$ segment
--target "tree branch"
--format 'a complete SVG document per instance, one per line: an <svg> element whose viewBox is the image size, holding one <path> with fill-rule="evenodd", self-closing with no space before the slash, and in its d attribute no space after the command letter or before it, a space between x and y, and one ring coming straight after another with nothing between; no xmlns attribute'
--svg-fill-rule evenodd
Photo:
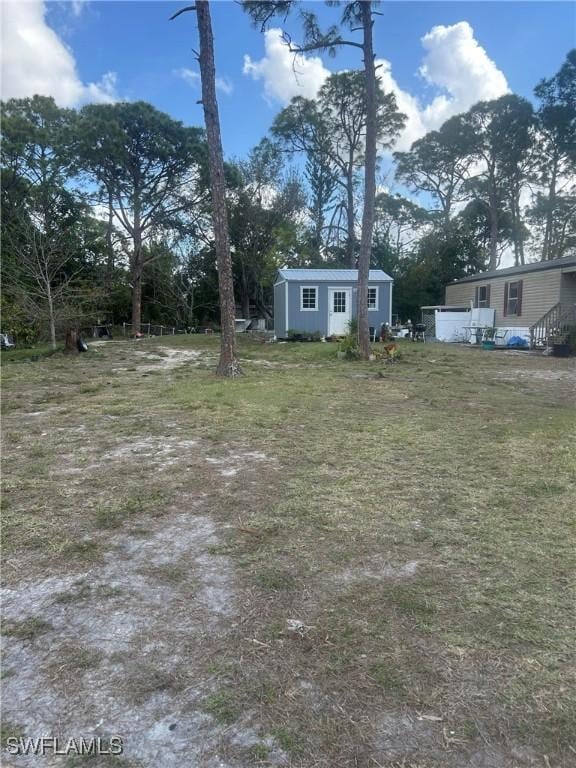
<svg viewBox="0 0 576 768"><path fill-rule="evenodd" d="M191 5L193 6L188 6L181 9L174 14L169 18L169 20L173 20L185 12L194 11L196 10L196 5Z"/></svg>

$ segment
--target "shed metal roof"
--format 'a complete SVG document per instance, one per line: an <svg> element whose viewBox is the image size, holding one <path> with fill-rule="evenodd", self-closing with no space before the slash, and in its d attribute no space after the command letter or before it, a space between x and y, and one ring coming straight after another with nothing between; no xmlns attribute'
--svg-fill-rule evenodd
<svg viewBox="0 0 576 768"><path fill-rule="evenodd" d="M354 269L306 269L287 268L279 270L279 276L286 281L296 281L301 282L305 281L316 282L357 282L358 278L358 270ZM392 281L394 279L382 270L369 270L369 281L376 282Z"/></svg>
<svg viewBox="0 0 576 768"><path fill-rule="evenodd" d="M567 269L576 266L576 256L571 256L552 260L540 262L535 262L523 265L501 269L477 273L476 274L452 281L449 285L471 282L482 281L495 278L518 275L552 269Z"/></svg>

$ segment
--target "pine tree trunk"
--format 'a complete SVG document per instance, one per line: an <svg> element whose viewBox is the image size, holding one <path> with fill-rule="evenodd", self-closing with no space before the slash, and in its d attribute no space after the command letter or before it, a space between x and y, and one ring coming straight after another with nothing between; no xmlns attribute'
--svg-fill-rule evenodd
<svg viewBox="0 0 576 768"><path fill-rule="evenodd" d="M517 237L518 259L519 265L525 265L524 242L522 212L520 204L520 191L518 191L516 198L516 218Z"/></svg>
<svg viewBox="0 0 576 768"><path fill-rule="evenodd" d="M137 199L134 206L134 218L133 249L131 264L132 302L132 333L136 335L140 333L141 329L142 294L143 261L142 242L140 226L140 207Z"/></svg>
<svg viewBox="0 0 576 768"><path fill-rule="evenodd" d="M199 30L200 48L199 60L202 89L202 101L205 119L208 147L212 213L219 288L221 339L220 358L216 372L218 376L231 377L241 375L242 371L236 358L235 341L235 305L233 283L232 264L230 252L223 157L218 108L215 85L215 72L213 38L209 4L208 0L198 0L195 4Z"/></svg>
<svg viewBox="0 0 576 768"><path fill-rule="evenodd" d="M519 241L518 224L516 216L516 203L514 191L511 191L509 202L510 206L510 212L512 232L512 241L514 256L514 266L519 266Z"/></svg>
<svg viewBox="0 0 576 768"><path fill-rule="evenodd" d="M498 263L498 202L495 184L492 180L490 183L489 200L490 234L490 252L488 270L496 270Z"/></svg>
<svg viewBox="0 0 576 768"><path fill-rule="evenodd" d="M48 311L49 315L50 339L52 349L55 350L57 346L56 337L56 327L53 300L50 283L48 282L46 283L47 289Z"/></svg>
<svg viewBox="0 0 576 768"><path fill-rule="evenodd" d="M523 265L525 263L524 252L522 213L520 204L521 186L517 174L515 174L510 181L510 196L509 201L511 218L513 233L513 243L515 262L515 266Z"/></svg>
<svg viewBox="0 0 576 768"><path fill-rule="evenodd" d="M355 232L354 209L354 198L353 167L349 166L346 182L347 190L346 212L347 218L347 245L346 249L348 265L350 269L356 269L356 241Z"/></svg>
<svg viewBox="0 0 576 768"><path fill-rule="evenodd" d="M139 334L141 330L141 315L142 293L142 273L136 270L133 270L132 279L132 334Z"/></svg>
<svg viewBox="0 0 576 768"><path fill-rule="evenodd" d="M365 152L364 203L358 270L357 310L358 314L358 339L362 357L367 360L370 355L370 344L368 318L368 284L371 256L375 209L376 179L376 92L377 84L373 50L371 2L362 2L363 49L366 90L366 129Z"/></svg>
<svg viewBox="0 0 576 768"><path fill-rule="evenodd" d="M106 269L105 286L107 290L110 290L112 286L115 263L115 257L113 243L113 204L112 193L109 191L108 200L108 218L106 232L106 240L107 262Z"/></svg>
<svg viewBox="0 0 576 768"><path fill-rule="evenodd" d="M250 292L244 262L241 260L241 295L240 299L242 310L242 317L248 321L250 318Z"/></svg>
<svg viewBox="0 0 576 768"><path fill-rule="evenodd" d="M557 163L556 157L554 157L552 168L551 181L550 179L548 198L548 206L546 214L546 220L543 247L541 260L544 261L554 258L553 247L554 209L556 202Z"/></svg>

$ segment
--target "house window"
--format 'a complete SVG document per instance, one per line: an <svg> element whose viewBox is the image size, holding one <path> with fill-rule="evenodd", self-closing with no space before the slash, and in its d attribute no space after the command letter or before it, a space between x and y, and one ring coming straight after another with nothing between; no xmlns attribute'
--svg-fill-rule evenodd
<svg viewBox="0 0 576 768"><path fill-rule="evenodd" d="M522 281L505 283L504 308L504 316L521 316L522 292Z"/></svg>
<svg viewBox="0 0 576 768"><path fill-rule="evenodd" d="M317 287L306 287L302 286L301 289L301 307L300 307L302 311L312 311L317 310Z"/></svg>
<svg viewBox="0 0 576 768"><path fill-rule="evenodd" d="M491 286L487 285L476 287L475 304L475 308L488 308L490 305L490 287Z"/></svg>
<svg viewBox="0 0 576 768"><path fill-rule="evenodd" d="M378 310L378 287L368 287L368 310Z"/></svg>

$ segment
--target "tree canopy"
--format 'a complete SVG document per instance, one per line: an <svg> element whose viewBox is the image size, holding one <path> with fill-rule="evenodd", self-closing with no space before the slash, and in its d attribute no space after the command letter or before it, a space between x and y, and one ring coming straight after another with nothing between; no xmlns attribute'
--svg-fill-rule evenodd
<svg viewBox="0 0 576 768"><path fill-rule="evenodd" d="M183 327L219 325L220 308L205 129L185 125L144 102L87 105L80 110L62 109L51 98L36 96L2 103L1 189L3 244L3 330L17 332L20 338L47 337L54 343L68 323L126 322L136 331L143 321ZM446 282L486 267L558 258L576 253L576 51L570 51L557 73L536 83L533 102L513 94L477 104L415 141L408 151L393 151L405 121L392 94L375 91L378 186L375 193L369 265L389 271L395 278L395 313L415 317L419 304L441 302ZM355 266L359 263L365 206L366 140L368 113L365 71L349 70L329 75L314 98L295 97L273 117L268 134L243 158L227 158L224 168L232 276L237 316L271 318L273 277L280 266ZM363 43L345 35L351 19L359 20L360 4L343 4L341 24L321 32L314 17L304 13L300 46L286 39L292 50L319 49L337 52L339 45ZM259 25L283 18L293 3L245 3Z"/></svg>

